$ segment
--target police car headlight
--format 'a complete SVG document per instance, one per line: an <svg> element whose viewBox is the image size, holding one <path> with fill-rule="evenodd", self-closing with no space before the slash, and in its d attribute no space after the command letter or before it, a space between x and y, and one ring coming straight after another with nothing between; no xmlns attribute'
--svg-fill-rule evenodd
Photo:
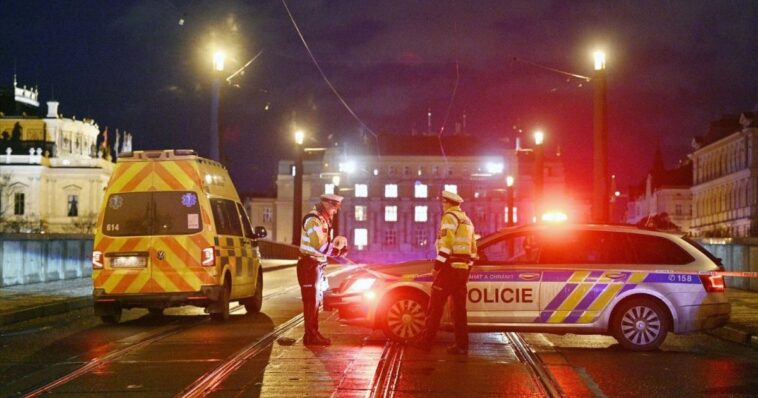
<svg viewBox="0 0 758 398"><path fill-rule="evenodd" d="M376 279L374 278L360 278L352 282L346 290L345 293L360 293L365 291L371 287L375 283Z"/></svg>

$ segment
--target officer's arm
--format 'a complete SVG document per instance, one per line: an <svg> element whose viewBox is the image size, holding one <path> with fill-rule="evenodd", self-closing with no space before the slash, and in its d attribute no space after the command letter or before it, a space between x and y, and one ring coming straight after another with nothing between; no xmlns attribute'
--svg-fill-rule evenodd
<svg viewBox="0 0 758 398"><path fill-rule="evenodd" d="M439 270L447 261L452 253L452 249L454 240L454 236L457 225L457 221L451 214L445 214L442 219L440 229L440 235L437 254L434 265L434 270Z"/></svg>

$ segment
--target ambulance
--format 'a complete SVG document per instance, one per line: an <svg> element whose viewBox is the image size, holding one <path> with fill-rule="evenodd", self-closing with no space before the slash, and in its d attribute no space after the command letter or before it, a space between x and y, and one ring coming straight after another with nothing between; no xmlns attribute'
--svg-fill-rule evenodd
<svg viewBox="0 0 758 398"><path fill-rule="evenodd" d="M161 315L165 308L187 305L202 307L214 320L223 321L229 318L230 301L239 301L249 313L259 313L262 303L263 277L257 240L268 235L264 227L252 228L237 192L226 169L217 162L199 157L193 150L151 150L133 152L120 155L106 189L98 218L92 256L94 313L106 323L119 323L123 309L146 308L152 315Z"/></svg>

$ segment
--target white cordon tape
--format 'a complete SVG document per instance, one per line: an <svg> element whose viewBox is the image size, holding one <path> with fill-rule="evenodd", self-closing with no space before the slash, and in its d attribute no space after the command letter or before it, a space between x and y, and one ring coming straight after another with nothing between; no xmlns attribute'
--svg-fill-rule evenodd
<svg viewBox="0 0 758 398"><path fill-rule="evenodd" d="M728 271L723 271L719 272L712 272L706 273L704 274L711 275L718 275L730 277L753 278L758 278L758 272L748 272Z"/></svg>

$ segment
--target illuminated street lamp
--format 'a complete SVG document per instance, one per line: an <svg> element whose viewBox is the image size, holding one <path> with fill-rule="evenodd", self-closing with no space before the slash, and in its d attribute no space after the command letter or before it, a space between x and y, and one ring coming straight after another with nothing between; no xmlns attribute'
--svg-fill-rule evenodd
<svg viewBox="0 0 758 398"><path fill-rule="evenodd" d="M223 146L221 119L220 115L221 109L221 80L224 69L225 55L224 51L217 51L213 54L212 61L213 69L212 90L211 113L210 151L210 158L219 162L223 163Z"/></svg>
<svg viewBox="0 0 758 398"><path fill-rule="evenodd" d="M605 52L595 51L594 56L594 73L592 78L594 95L593 100L594 105L593 116L593 190L592 221L596 223L607 223L609 219L609 203L608 158L607 105L606 61Z"/></svg>
<svg viewBox="0 0 758 398"><path fill-rule="evenodd" d="M293 171L294 177L293 213L292 236L292 244L296 246L300 245L302 214L302 201L303 179L303 166L304 150L303 145L305 138L305 134L302 130L298 130L294 133L294 137L296 145L296 163Z"/></svg>
<svg viewBox="0 0 758 398"><path fill-rule="evenodd" d="M539 130L534 133L535 147L534 152L535 156L534 171L534 202L535 214L537 215L537 219L540 219L541 215L543 199L544 175L544 133Z"/></svg>
<svg viewBox="0 0 758 398"><path fill-rule="evenodd" d="M506 192L507 214L507 226L514 226L514 180L513 176L509 175L506 178Z"/></svg>

